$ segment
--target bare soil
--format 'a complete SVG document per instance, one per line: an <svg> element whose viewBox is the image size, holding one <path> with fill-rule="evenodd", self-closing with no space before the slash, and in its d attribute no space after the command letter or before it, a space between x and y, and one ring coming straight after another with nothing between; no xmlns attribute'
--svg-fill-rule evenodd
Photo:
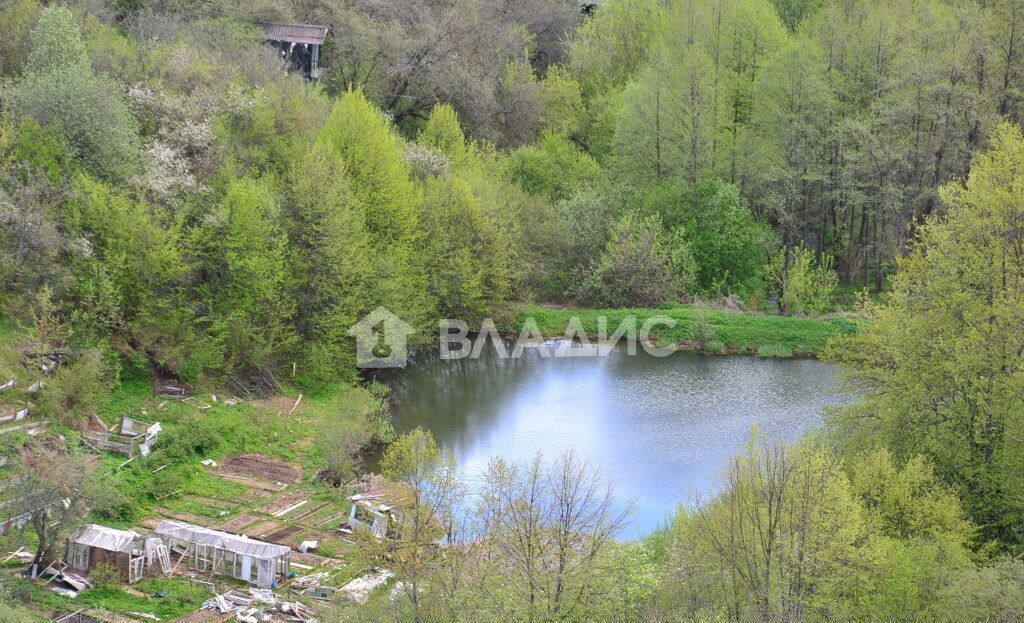
<svg viewBox="0 0 1024 623"><path fill-rule="evenodd" d="M219 470L223 473L241 476L249 476L277 482L282 482L296 484L302 482L302 475L301 468L260 454L246 454L229 457L220 464Z"/></svg>
<svg viewBox="0 0 1024 623"><path fill-rule="evenodd" d="M293 491L282 496L258 510L269 515L273 515L308 498L311 494L307 491Z"/></svg>

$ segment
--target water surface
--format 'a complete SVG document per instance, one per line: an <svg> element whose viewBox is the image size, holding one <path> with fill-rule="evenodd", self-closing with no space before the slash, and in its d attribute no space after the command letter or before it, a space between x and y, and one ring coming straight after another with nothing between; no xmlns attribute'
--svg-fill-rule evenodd
<svg viewBox="0 0 1024 623"><path fill-rule="evenodd" d="M740 356L706 356L683 351L660 359L641 352L632 356L621 346L605 350L607 356L579 358L542 358L536 349L527 349L521 359L499 359L492 348L485 348L481 359L446 361L435 355L420 355L410 367L387 380L393 389L395 426L399 433L419 426L431 431L439 443L453 450L471 486L479 481L493 456L524 464L539 451L550 458L570 448L613 481L621 504L635 499L636 511L621 538L637 538L661 526L679 505L715 491L717 476L730 457L745 446L755 425L770 438L794 441L805 430L820 423L822 406L840 402L835 392L837 369L814 360L777 360Z"/></svg>

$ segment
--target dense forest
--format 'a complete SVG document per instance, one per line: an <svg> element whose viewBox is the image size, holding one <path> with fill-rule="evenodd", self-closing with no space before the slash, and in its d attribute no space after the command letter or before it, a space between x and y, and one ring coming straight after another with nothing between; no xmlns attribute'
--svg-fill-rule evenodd
<svg viewBox="0 0 1024 623"><path fill-rule="evenodd" d="M1024 619L1024 333L1024 5L1016 0L603 0L587 8L567 0L261 0L250 2L179 0L1 1L0 12L0 330L0 382L13 375L19 351L74 353L35 402L39 412L76 427L125 379L164 373L196 387L290 371L293 385L311 393L335 383L359 383L349 326L380 305L432 337L441 317L476 322L530 304L601 308L657 308L687 304L784 317L850 312L860 329L831 341L824 357L843 366L861 401L830 414L824 427L791 447L756 438L721 477L720 491L639 543L614 541L625 516L612 508L601 478L571 456L519 467L495 462L473 511L448 454L423 431L398 439L382 460L383 475L413 493L414 528L379 554L405 582L404 594L326 613L324 620L511 621L1008 621ZM258 27L270 21L328 25L318 82L289 72Z"/></svg>

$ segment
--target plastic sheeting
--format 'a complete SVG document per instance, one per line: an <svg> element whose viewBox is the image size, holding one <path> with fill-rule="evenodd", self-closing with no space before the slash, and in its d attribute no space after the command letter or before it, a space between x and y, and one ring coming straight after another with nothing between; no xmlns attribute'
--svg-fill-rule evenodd
<svg viewBox="0 0 1024 623"><path fill-rule="evenodd" d="M235 535L185 523L171 520L162 520L155 531L157 535L185 542L211 546L231 552L262 559L269 559L287 556L291 550L288 546L268 543L242 536Z"/></svg>
<svg viewBox="0 0 1024 623"><path fill-rule="evenodd" d="M131 554L137 539L142 539L141 535L135 532L115 529L95 524L90 524L81 528L70 540L73 544L79 544L97 548L108 551L127 553Z"/></svg>

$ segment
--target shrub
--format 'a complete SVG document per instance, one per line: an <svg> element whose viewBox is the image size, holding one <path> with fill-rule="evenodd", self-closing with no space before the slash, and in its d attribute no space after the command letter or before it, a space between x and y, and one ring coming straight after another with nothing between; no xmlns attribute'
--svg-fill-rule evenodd
<svg viewBox="0 0 1024 623"><path fill-rule="evenodd" d="M612 307L638 306L643 307L655 307L686 292L693 283L694 263L692 255L679 230L666 234L657 215L644 217L630 211L612 226L605 250L594 272L591 292L597 304Z"/></svg>
<svg viewBox="0 0 1024 623"><path fill-rule="evenodd" d="M773 277L780 294L780 305L783 315L827 312L833 310L835 293L838 283L838 279L833 268L833 258L823 255L820 262L815 259L815 252L800 245L788 251L783 249L773 262L769 271Z"/></svg>
<svg viewBox="0 0 1024 623"><path fill-rule="evenodd" d="M38 412L45 417L51 418L61 423L74 426L82 422L88 415L97 411L109 398L110 369L101 350L91 349L81 355L70 365L62 366L47 382L37 399Z"/></svg>
<svg viewBox="0 0 1024 623"><path fill-rule="evenodd" d="M709 344L716 336L715 329L706 314L700 313L694 317L690 324L690 331L691 339L696 342L697 346L702 349L707 349Z"/></svg>
<svg viewBox="0 0 1024 623"><path fill-rule="evenodd" d="M94 582L96 588L103 589L115 588L119 582L119 572L115 567L107 563L98 563L92 570L89 575Z"/></svg>

